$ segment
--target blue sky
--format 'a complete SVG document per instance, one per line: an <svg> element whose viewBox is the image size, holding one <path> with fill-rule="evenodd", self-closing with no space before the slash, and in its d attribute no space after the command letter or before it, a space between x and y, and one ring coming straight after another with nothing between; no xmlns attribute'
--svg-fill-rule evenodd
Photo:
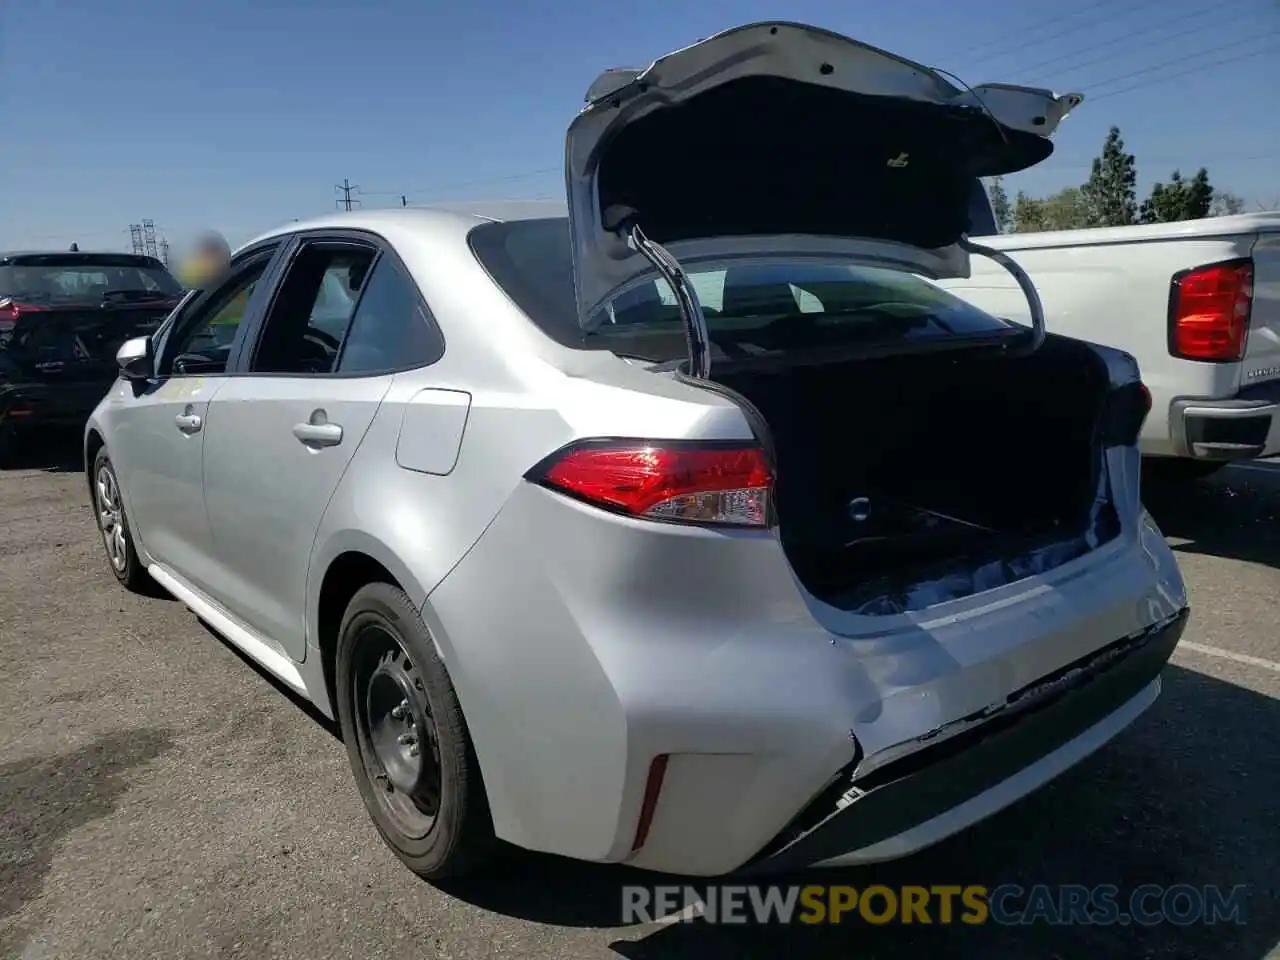
<svg viewBox="0 0 1280 960"><path fill-rule="evenodd" d="M1110 124L1117 124L1139 161L1140 185L1205 164L1215 184L1257 202L1280 205L1280 113L1274 106L1280 67L1279 0L965 0L907 0L878 4L818 0L589 3L569 0L538 6L503 0L446 4L407 0L362 4L346 0L124 1L16 0L0 8L0 246L129 247L128 224L150 217L176 246L204 227L221 228L234 243L277 223L334 209L334 184L349 177L367 206L463 199L561 195L562 134L592 80L603 67L647 64L653 57L734 24L778 17L818 24L953 72L971 84L1000 80L1083 91L1092 97L1058 130L1056 155L1008 184L1038 194L1083 180Z"/></svg>

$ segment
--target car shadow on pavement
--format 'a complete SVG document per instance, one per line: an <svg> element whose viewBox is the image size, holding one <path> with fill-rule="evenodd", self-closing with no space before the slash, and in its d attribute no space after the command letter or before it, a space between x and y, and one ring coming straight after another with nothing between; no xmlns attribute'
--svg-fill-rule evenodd
<svg viewBox="0 0 1280 960"><path fill-rule="evenodd" d="M341 743L342 739L340 730L336 722L325 716L308 700L298 694L228 641L210 625L196 616L196 622L212 637L264 680L310 719Z"/></svg>
<svg viewBox="0 0 1280 960"><path fill-rule="evenodd" d="M905 860L855 869L813 871L803 876L766 878L765 883L918 886L981 884L991 889L1001 885L1118 885L1122 909L1135 888L1148 884L1246 888L1243 924L1073 925L942 925L901 925L873 926L859 919L836 926L715 926L702 921L629 927L622 922L623 884L681 884L680 879L535 855L517 855L499 873L443 886L443 890L484 909L546 924L620 928L612 949L631 960L825 958L931 956L935 957L1070 958L1089 956L1263 958L1280 939L1280 913L1274 898L1274 866L1280 859L1280 753L1280 701L1173 665L1166 670L1164 696L1130 729L1079 767L1010 809L948 841Z"/></svg>
<svg viewBox="0 0 1280 960"><path fill-rule="evenodd" d="M1178 541L1171 545L1175 551L1249 562L1280 568L1280 490L1280 464L1265 462L1238 467L1229 467L1207 479L1188 483L1143 483L1143 501L1165 536Z"/></svg>
<svg viewBox="0 0 1280 960"><path fill-rule="evenodd" d="M41 470L51 473L69 473L84 472L85 468L81 433L77 430L51 430L33 438L21 438L13 442L14 446L6 451L0 461L0 470Z"/></svg>
<svg viewBox="0 0 1280 960"><path fill-rule="evenodd" d="M19 956L22 931L8 922L30 901L39 897L59 843L71 832L92 821L110 815L129 786L127 773L168 751L175 744L168 730L141 729L106 735L68 753L23 760L0 765L0 956Z"/></svg>

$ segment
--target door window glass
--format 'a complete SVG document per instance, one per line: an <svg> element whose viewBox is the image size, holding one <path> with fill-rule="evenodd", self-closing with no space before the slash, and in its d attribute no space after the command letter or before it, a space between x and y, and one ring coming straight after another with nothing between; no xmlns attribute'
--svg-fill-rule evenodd
<svg viewBox="0 0 1280 960"><path fill-rule="evenodd" d="M173 346L165 351L173 357L172 370L173 375L215 374L225 371L231 348L251 297L271 260L269 255L236 273L207 300L195 307L196 315L178 320Z"/></svg>
<svg viewBox="0 0 1280 960"><path fill-rule="evenodd" d="M349 374L367 374L427 365L436 361L443 354L443 340L434 324L426 314L416 284L390 257L382 257L375 266L360 300L346 337L338 367L339 372Z"/></svg>
<svg viewBox="0 0 1280 960"><path fill-rule="evenodd" d="M375 255L375 249L363 245L316 243L303 248L294 259L269 311L251 368L256 373L319 375L333 372L349 325Z"/></svg>

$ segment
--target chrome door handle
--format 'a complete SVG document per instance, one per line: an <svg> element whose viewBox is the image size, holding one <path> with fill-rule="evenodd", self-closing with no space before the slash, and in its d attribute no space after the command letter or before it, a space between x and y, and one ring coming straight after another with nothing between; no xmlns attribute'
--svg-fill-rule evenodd
<svg viewBox="0 0 1280 960"><path fill-rule="evenodd" d="M200 416L193 414L180 414L175 417L175 423L180 431L186 434L192 434L198 432L202 427L202 420Z"/></svg>
<svg viewBox="0 0 1280 960"><path fill-rule="evenodd" d="M305 445L311 447L326 447L338 445L342 441L343 433L340 425L329 423L315 423L306 422L295 424L292 432L296 438Z"/></svg>

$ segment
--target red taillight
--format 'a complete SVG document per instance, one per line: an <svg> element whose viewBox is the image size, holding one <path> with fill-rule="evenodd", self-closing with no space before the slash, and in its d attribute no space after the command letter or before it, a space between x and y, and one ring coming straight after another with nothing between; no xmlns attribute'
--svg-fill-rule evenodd
<svg viewBox="0 0 1280 960"><path fill-rule="evenodd" d="M1238 260L1201 267L1174 276L1171 286L1169 348L1171 355L1178 358L1214 362L1233 362L1241 360L1245 350L1253 294L1253 265L1251 260Z"/></svg>
<svg viewBox="0 0 1280 960"><path fill-rule="evenodd" d="M10 338L16 325L19 313L18 305L8 300L0 299L0 343Z"/></svg>
<svg viewBox="0 0 1280 960"><path fill-rule="evenodd" d="M565 448L531 473L529 479L600 507L633 516L667 521L761 527L768 525L768 507L773 478L766 456L758 446L634 441L587 441Z"/></svg>

